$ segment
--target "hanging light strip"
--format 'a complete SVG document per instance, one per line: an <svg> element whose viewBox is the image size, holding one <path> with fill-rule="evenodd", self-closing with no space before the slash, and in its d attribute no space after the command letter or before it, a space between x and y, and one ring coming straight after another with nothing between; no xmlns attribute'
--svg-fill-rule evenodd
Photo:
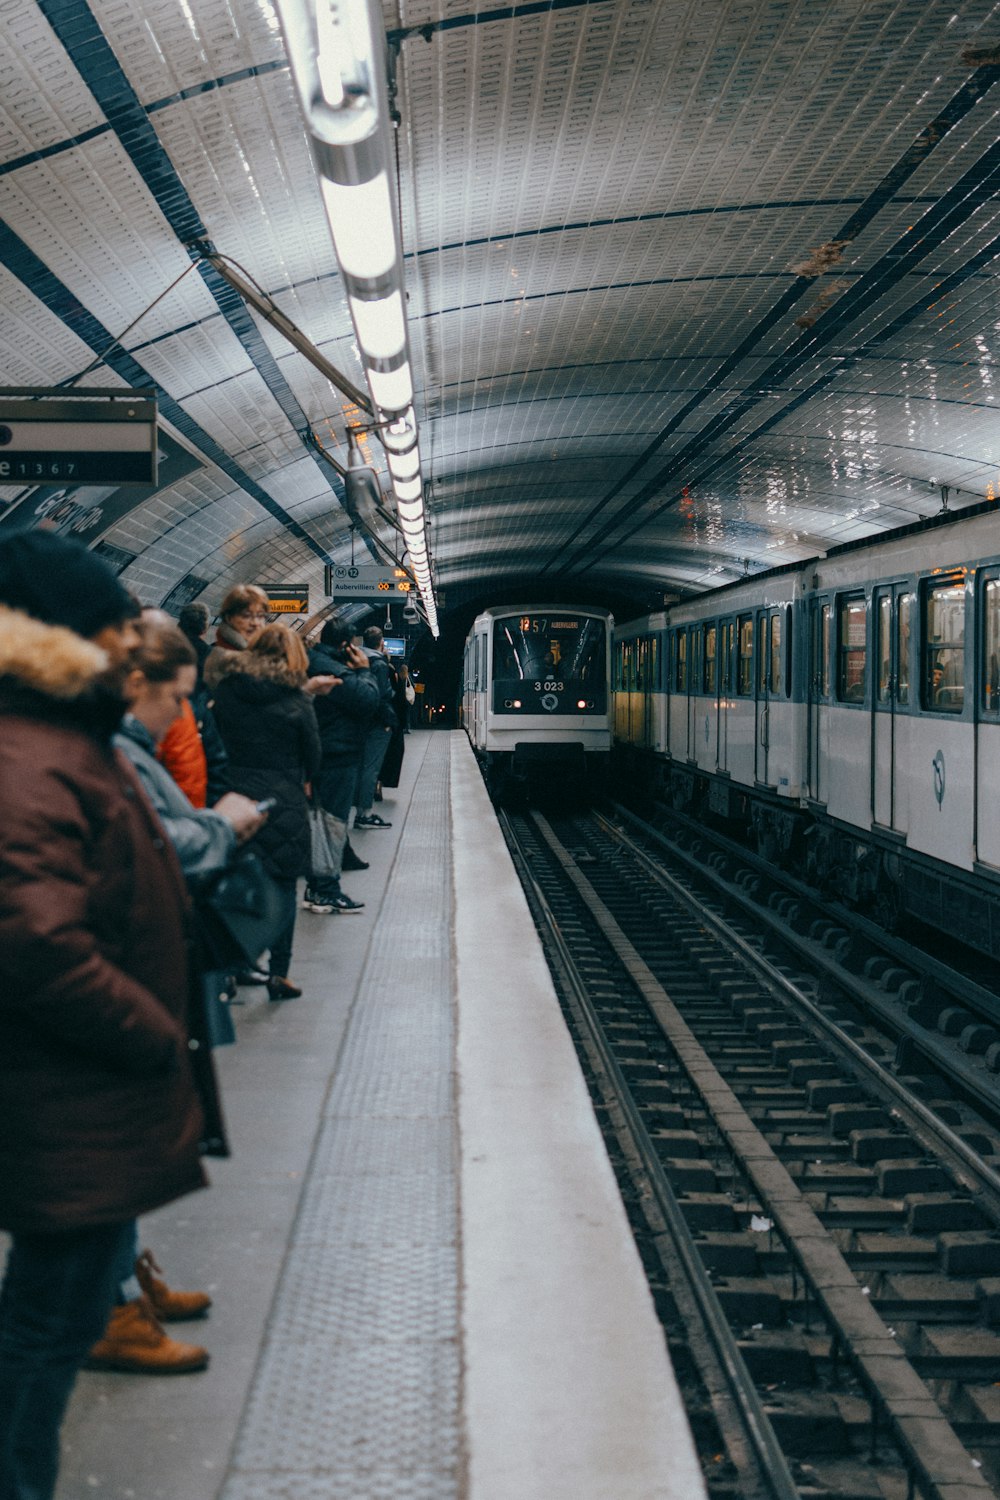
<svg viewBox="0 0 1000 1500"><path fill-rule="evenodd" d="M437 608L431 577L423 506L416 515L412 501L422 494L417 424L413 408L413 382L408 345L402 254L392 189L392 156L387 91L387 54L381 11L369 0L276 0L290 64L319 176L321 191L375 415L381 428L400 519L428 626L438 636Z"/></svg>

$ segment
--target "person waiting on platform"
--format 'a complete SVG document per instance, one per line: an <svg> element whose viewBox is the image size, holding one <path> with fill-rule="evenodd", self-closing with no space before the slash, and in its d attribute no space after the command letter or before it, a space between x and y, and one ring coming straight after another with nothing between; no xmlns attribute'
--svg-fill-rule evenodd
<svg viewBox="0 0 1000 1500"><path fill-rule="evenodd" d="M264 590L254 584L240 584L229 590L222 602L215 644L204 661L202 675L210 692L215 692L226 662L232 655L246 651L252 646L267 623L269 600Z"/></svg>
<svg viewBox="0 0 1000 1500"><path fill-rule="evenodd" d="M205 1120L189 1056L187 1020L191 998L184 877L130 765L114 753L110 742L125 710L124 688L137 639L133 603L103 559L51 531L28 531L0 541L0 889L0 1226L13 1236L0 1295L0 1493L8 1500L51 1500L57 1478L60 1424L79 1368L108 1321L123 1255L133 1242L135 1218L207 1184L199 1151Z"/></svg>
<svg viewBox="0 0 1000 1500"><path fill-rule="evenodd" d="M282 889L287 916L286 927L271 951L267 988L271 1001L294 1000L303 992L288 979L297 910L297 878L310 870L310 833L305 783L314 781L322 757L315 709L307 688L308 654L299 637L285 625L273 624L262 630L249 650L224 653L213 711L229 757L230 786L256 801L273 796L277 802L254 844L267 870ZM312 694L331 691L335 678L322 674L308 682Z"/></svg>
<svg viewBox="0 0 1000 1500"><path fill-rule="evenodd" d="M144 609L138 628L140 639L124 689L130 705L113 743L131 762L177 854L186 880L198 879L222 871L237 846L254 835L266 820L254 802L236 793L227 793L213 810L196 808L156 758L156 748L182 711L195 680L195 655L188 641L164 611ZM207 1293L172 1290L156 1273L160 1269L148 1249L140 1255L138 1234L123 1252L117 1301L102 1336L90 1351L88 1367L150 1374L185 1373L205 1368L209 1356L203 1347L170 1338L161 1324L203 1316L212 1303ZM224 976L204 971L199 975L209 1035L215 1042L234 1039L226 1011L216 1012ZM218 1137L212 1153L224 1151L221 1113L208 1128Z"/></svg>
<svg viewBox="0 0 1000 1500"><path fill-rule="evenodd" d="M396 717L393 705L394 689L394 675L383 649L384 637L380 627L370 626L364 632L364 651L380 694L380 710L368 731L355 797L356 811L354 825L356 829L388 829L392 825L373 811L375 794L382 763L388 750L391 736L396 724Z"/></svg>

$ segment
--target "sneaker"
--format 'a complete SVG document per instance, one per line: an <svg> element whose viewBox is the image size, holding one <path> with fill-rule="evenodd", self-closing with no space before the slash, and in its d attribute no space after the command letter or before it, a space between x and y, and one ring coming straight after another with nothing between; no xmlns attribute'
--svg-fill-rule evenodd
<svg viewBox="0 0 1000 1500"><path fill-rule="evenodd" d="M318 914L330 914L334 908L330 899L307 890L303 900L303 909Z"/></svg>
<svg viewBox="0 0 1000 1500"><path fill-rule="evenodd" d="M392 827L392 823L382 819L378 814L373 813L365 815L357 815L355 821L354 828L369 829L388 829Z"/></svg>
<svg viewBox="0 0 1000 1500"><path fill-rule="evenodd" d="M340 894L332 899L332 905L329 909L341 914L350 914L359 912L364 908L364 903L353 900L341 892Z"/></svg>

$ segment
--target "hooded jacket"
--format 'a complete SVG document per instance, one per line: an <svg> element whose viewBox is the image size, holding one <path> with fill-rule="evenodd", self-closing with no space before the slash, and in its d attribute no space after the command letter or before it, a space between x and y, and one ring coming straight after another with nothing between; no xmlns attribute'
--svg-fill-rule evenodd
<svg viewBox="0 0 1000 1500"><path fill-rule="evenodd" d="M223 662L214 702L215 719L229 757L228 779L232 789L256 800L274 796L276 804L250 846L258 852L270 873L279 880L291 880L308 872L310 861L310 836L305 783L314 779L319 767L321 751L315 711L301 680L280 661L251 651L229 653Z"/></svg>
<svg viewBox="0 0 1000 1500"><path fill-rule="evenodd" d="M186 1024L190 999L186 891L177 860L130 767L110 745L123 705L101 691L98 679L107 662L102 650L70 631L0 607L0 1110L0 1226L15 1233L44 1232L128 1220L205 1184L198 1148L204 1125L189 1060Z"/></svg>
<svg viewBox="0 0 1000 1500"><path fill-rule="evenodd" d="M309 652L309 677L331 674L341 679L341 685L330 692L315 699L315 709L324 759L360 759L368 731L375 723L379 715L380 701L379 688L371 671L367 668L354 669L338 656L335 650L321 645Z"/></svg>

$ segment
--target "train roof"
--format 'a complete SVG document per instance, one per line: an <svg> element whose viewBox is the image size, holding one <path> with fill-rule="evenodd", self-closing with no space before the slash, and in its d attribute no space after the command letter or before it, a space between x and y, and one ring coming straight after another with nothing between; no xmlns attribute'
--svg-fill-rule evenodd
<svg viewBox="0 0 1000 1500"><path fill-rule="evenodd" d="M473 623L472 628L494 618L512 615L535 614L541 613L599 617L613 623L613 618L609 610L599 606L582 606L563 603L543 602L530 604L520 603L491 606L481 612Z"/></svg>

